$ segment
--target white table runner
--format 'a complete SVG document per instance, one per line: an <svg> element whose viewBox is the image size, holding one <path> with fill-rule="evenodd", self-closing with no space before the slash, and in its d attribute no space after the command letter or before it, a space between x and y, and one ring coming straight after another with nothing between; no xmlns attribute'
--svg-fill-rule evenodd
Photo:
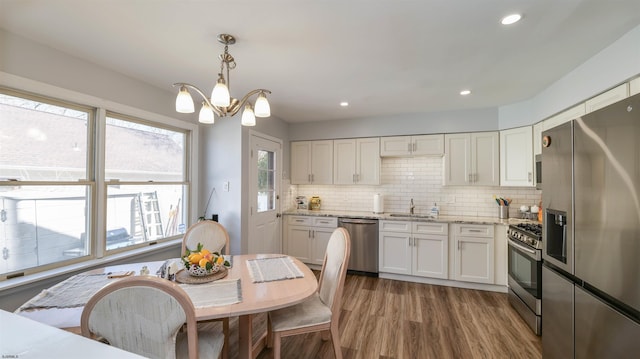
<svg viewBox="0 0 640 359"><path fill-rule="evenodd" d="M199 284L182 284L180 285L188 294L196 308L201 308L213 306L223 306L238 303L242 301L242 296L241 283L240 279L231 279L227 280L223 279L207 283Z"/></svg>
<svg viewBox="0 0 640 359"><path fill-rule="evenodd" d="M283 280L287 279L302 278L304 275L294 262L292 258L287 256L280 257L264 258L250 260L246 261L248 266L253 283L256 283Z"/></svg>

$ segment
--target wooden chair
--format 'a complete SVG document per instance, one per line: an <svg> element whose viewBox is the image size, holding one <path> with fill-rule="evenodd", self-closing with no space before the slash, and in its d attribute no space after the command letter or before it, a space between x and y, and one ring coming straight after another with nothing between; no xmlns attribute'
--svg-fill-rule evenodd
<svg viewBox="0 0 640 359"><path fill-rule="evenodd" d="M316 294L302 303L270 312L268 318L268 344L273 347L274 358L280 358L281 337L320 331L329 331L333 345L334 353L336 358L342 358L339 334L339 320L342 295L350 253L350 237L345 228L337 228L332 234L328 243L320 276L318 290ZM323 335L325 341L329 336Z"/></svg>
<svg viewBox="0 0 640 359"><path fill-rule="evenodd" d="M224 342L223 333L214 331L208 332L198 330L193 303L187 294L178 284L152 276L133 276L110 283L95 294L84 307L81 317L81 331L83 336L91 338L103 338L111 345L149 358L183 358L196 359L200 356L208 358L218 358L221 354ZM181 330L186 322L186 332Z"/></svg>
<svg viewBox="0 0 640 359"><path fill-rule="evenodd" d="M205 248L212 252L218 252L221 254L229 254L230 252L229 244L230 240L227 230L222 225L217 222L209 220L203 220L189 227L183 238L182 245L182 253L184 253L187 248L190 250L196 250L198 243L202 243L204 248Z"/></svg>
<svg viewBox="0 0 640 359"><path fill-rule="evenodd" d="M186 249L193 250L197 249L198 243L202 244L204 248L212 252L216 252L227 255L230 253L230 239L227 231L224 226L215 221L209 220L203 220L189 227L183 238L181 255L185 253ZM225 337L223 353L222 358L228 359L229 337L229 318L223 318L210 320L209 322L222 321L224 335Z"/></svg>

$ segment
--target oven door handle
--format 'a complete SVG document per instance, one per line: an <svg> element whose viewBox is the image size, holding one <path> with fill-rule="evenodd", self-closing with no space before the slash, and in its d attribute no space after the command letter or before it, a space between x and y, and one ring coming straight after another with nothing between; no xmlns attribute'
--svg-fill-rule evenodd
<svg viewBox="0 0 640 359"><path fill-rule="evenodd" d="M537 261L540 260L541 255L539 254L537 250L531 249L519 244L513 240L509 238L509 245L514 247L518 249L526 254L531 258Z"/></svg>

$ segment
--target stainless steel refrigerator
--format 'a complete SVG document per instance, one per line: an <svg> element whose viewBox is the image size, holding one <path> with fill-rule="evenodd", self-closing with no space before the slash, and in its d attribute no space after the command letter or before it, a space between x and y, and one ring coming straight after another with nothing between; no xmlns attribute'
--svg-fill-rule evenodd
<svg viewBox="0 0 640 359"><path fill-rule="evenodd" d="M544 215L543 224L542 323L543 358L636 358L640 356L640 94L559 126L543 132L542 173L544 186L542 195Z"/></svg>

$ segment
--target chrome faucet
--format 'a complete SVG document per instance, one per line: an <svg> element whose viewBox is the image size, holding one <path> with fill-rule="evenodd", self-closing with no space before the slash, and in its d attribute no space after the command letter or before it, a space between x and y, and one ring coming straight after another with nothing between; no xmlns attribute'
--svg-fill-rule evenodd
<svg viewBox="0 0 640 359"><path fill-rule="evenodd" d="M413 215L414 213L414 211L415 207L414 202L412 197L410 200L410 214Z"/></svg>

